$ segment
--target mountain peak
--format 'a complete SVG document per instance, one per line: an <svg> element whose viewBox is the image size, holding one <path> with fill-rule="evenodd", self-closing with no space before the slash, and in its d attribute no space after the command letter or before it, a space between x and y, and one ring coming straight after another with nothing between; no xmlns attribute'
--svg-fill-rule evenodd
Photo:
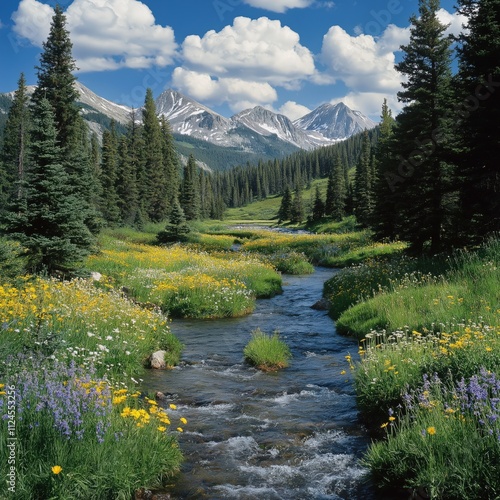
<svg viewBox="0 0 500 500"><path fill-rule="evenodd" d="M325 103L301 118L293 122L295 126L310 131L315 131L321 133L324 137L335 140L342 140L347 138L366 129L374 128L377 124L360 112L350 109L343 101L336 104Z"/></svg>

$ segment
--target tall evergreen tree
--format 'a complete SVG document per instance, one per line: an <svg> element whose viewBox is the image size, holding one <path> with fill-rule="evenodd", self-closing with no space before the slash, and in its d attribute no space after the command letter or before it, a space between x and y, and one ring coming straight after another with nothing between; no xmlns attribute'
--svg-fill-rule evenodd
<svg viewBox="0 0 500 500"><path fill-rule="evenodd" d="M500 153L500 0L458 0L458 12L467 17L466 29L462 33L458 49L459 59L459 110L454 113L459 125L458 130L462 150L458 158L460 189L460 200L462 235L462 244L468 240L477 241L489 233L500 231L500 170L498 166Z"/></svg>
<svg viewBox="0 0 500 500"><path fill-rule="evenodd" d="M165 198L167 202L167 211L169 214L173 206L173 202L178 196L181 178L181 173L178 153L176 152L175 144L170 125L163 115L160 122L162 139L164 172L165 178Z"/></svg>
<svg viewBox="0 0 500 500"><path fill-rule="evenodd" d="M137 219L139 210L137 181L136 172L133 167L128 149L128 141L127 137L123 136L119 138L119 157L116 184L116 192L118 199L118 207L120 214L120 218L121 222L129 226L134 224Z"/></svg>
<svg viewBox="0 0 500 500"><path fill-rule="evenodd" d="M72 54L72 44L69 33L66 27L66 18L61 7L56 4L48 37L43 44L43 51L40 57L40 64L37 68L38 72L38 83L31 99L36 106L42 99L47 99L51 106L55 119L55 124L59 146L63 150L62 162L66 172L70 178L70 184L75 195L81 201L81 209L85 215L85 222L88 228L94 233L98 232L100 225L97 213L93 204L93 194L95 190L95 180L92 176L92 170L91 151L88 146L88 130L80 114L77 102L79 94L75 86L76 79L73 72L77 69Z"/></svg>
<svg viewBox="0 0 500 500"><path fill-rule="evenodd" d="M163 154L163 146L162 133L159 121L156 114L156 108L153 96L152 89L147 88L144 107L142 112L143 116L144 166L147 185L147 190L145 202L147 214L150 220L158 222L164 220L167 215L169 199L167 201L168 181Z"/></svg>
<svg viewBox="0 0 500 500"><path fill-rule="evenodd" d="M78 121L78 108L76 104L79 95L74 86L76 79L72 73L77 69L72 54L72 43L70 39L69 32L66 28L66 18L61 7L56 4L48 38L43 44L43 51L40 58L40 64L37 68L38 72L38 83L32 98L35 104L45 97L51 104L55 119L58 140L63 151L71 147L74 140L75 128Z"/></svg>
<svg viewBox="0 0 500 500"><path fill-rule="evenodd" d="M453 167L448 160L451 136L451 122L447 115L451 105L451 41L445 34L447 27L440 22L437 15L440 7L439 0L419 0L419 16L411 16L410 43L402 48L404 53L402 61L395 67L406 79L398 98L407 105L398 116L391 153L394 161L390 168L391 190L398 216L397 231L399 236L410 243L413 250L419 253L423 251L424 245L429 244L431 253L440 251L447 237L447 225L454 210L452 189Z"/></svg>
<svg viewBox="0 0 500 500"><path fill-rule="evenodd" d="M337 152L334 162L330 170L328 178L327 191L325 206L325 214L333 218L334 220L339 221L345 216L346 190L344 172L344 168L339 153Z"/></svg>
<svg viewBox="0 0 500 500"><path fill-rule="evenodd" d="M295 224L301 223L304 219L305 214L304 209L304 205L302 197L302 189L300 184L297 184L294 195L292 200L290 221Z"/></svg>
<svg viewBox="0 0 500 500"><path fill-rule="evenodd" d="M365 226L367 225L372 213L373 207L373 185L371 148L370 139L366 130L363 135L362 149L360 158L356 167L356 173L354 187L354 211L358 222Z"/></svg>
<svg viewBox="0 0 500 500"><path fill-rule="evenodd" d="M278 222L280 223L284 221L290 220L292 216L292 194L291 190L289 186L287 186L284 191L280 206L278 213Z"/></svg>
<svg viewBox="0 0 500 500"><path fill-rule="evenodd" d="M312 213L312 221L319 221L325 214L325 204L322 197L320 189L318 185L316 185Z"/></svg>
<svg viewBox="0 0 500 500"><path fill-rule="evenodd" d="M0 161L4 171L0 181L0 211L4 208L11 202L13 197L18 199L22 198L25 181L25 177L29 147L29 135L31 120L28 104L29 104L29 97L27 93L25 77L22 73L18 82L18 88L15 93L12 105L9 111L4 133L4 138Z"/></svg>
<svg viewBox="0 0 500 500"><path fill-rule="evenodd" d="M198 219L200 215L200 201L196 161L193 155L190 155L188 160L184 168L184 174L182 182L180 201L180 204L185 214L186 219L189 221Z"/></svg>
<svg viewBox="0 0 500 500"><path fill-rule="evenodd" d="M394 121L392 117L392 113L385 98L382 107L380 126L380 135L378 143L376 147L374 158L375 164L374 199L373 213L371 219L370 224L374 231L376 239L383 239L385 238L394 239L396 235L396 210L390 186L392 181L389 169L392 163L391 158L391 146L390 142L393 133Z"/></svg>
<svg viewBox="0 0 500 500"><path fill-rule="evenodd" d="M101 183L103 194L101 209L104 218L108 224L115 225L120 222L119 197L117 191L118 172L119 166L118 139L114 121L112 121L110 130L104 131L102 141Z"/></svg>
<svg viewBox="0 0 500 500"><path fill-rule="evenodd" d="M51 274L57 271L65 271L74 267L88 254L95 242L84 220L85 215L80 201L72 192L69 178L61 162L64 153L59 146L51 105L45 98L36 103L34 110L34 123L32 135L30 159L25 192L23 210L18 205L15 211L9 214L5 231L13 238L18 240L26 250L30 269L35 272L45 271Z"/></svg>

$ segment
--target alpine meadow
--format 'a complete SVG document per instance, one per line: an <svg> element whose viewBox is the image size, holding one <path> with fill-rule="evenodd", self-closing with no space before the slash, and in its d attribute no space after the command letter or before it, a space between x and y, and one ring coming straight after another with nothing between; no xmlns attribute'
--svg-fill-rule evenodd
<svg viewBox="0 0 500 500"><path fill-rule="evenodd" d="M406 29L396 25L411 6L395 2L366 6L365 18L340 2L276 0L211 1L187 14L182 6L173 7L169 15L188 31L183 43L169 26L156 25L155 17L166 8L148 0L8 1L17 5L1 14L0 29L16 54L17 89L0 96L0 498L20 500L191 499L390 499L499 500L500 494L500 0L459 0L451 13L437 0L414 0ZM80 81L124 91L116 103L91 91ZM350 32L327 21L344 10L353 24ZM344 99L323 96L340 83L349 92ZM371 109L375 101L378 117L352 109L352 103ZM307 92L317 93L307 106L293 101ZM37 56L35 69L26 63L28 50ZM330 23L321 47L313 40ZM140 75L143 83L126 93ZM254 16L259 9L274 17Z"/></svg>

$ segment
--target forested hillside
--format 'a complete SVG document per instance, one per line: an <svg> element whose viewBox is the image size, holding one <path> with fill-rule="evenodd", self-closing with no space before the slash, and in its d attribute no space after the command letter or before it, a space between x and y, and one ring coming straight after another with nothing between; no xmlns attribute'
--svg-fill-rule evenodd
<svg viewBox="0 0 500 500"><path fill-rule="evenodd" d="M353 213L361 226L371 228L378 239L400 239L408 242L415 253L440 251L465 244L475 244L487 234L500 230L500 180L496 161L500 154L498 111L500 103L497 37L486 43L483 33L495 32L487 13L495 7L462 0L460 10L468 19L468 29L455 47L438 18L439 1L421 1L419 17L412 17L411 38L396 69L406 78L398 98L406 105L395 121L385 101L382 107L380 127L335 144L311 152L283 150L284 158L266 159L266 147L250 155L247 161L221 172L209 172L196 167L196 160L232 165L239 157L227 150L207 149L200 159L190 155L194 142L184 136L177 144L166 119L158 117L151 89L147 90L143 109L124 128L97 115L93 116L103 127L102 143L88 130L79 110L70 40L61 8L56 11L51 32L42 52L38 85L30 100L22 74L8 115L0 115L6 121L1 152L0 207L4 235L20 241L34 259L34 270L46 265L46 253L52 253L54 259L67 262L92 249L92 240L102 226L133 225L140 227L148 222L168 221L178 200L187 219L222 218L226 207L239 207L271 195L284 195L278 219L297 222L324 217L338 219ZM326 193L317 190L312 213L302 213L301 191L317 178L329 178ZM69 220L66 213L78 213L70 232L45 220ZM65 204L50 203L52 214L43 215L42 206L61 195ZM452 58L458 56L458 73L452 74ZM190 159L181 165L179 153ZM53 180L41 182L44 174Z"/></svg>

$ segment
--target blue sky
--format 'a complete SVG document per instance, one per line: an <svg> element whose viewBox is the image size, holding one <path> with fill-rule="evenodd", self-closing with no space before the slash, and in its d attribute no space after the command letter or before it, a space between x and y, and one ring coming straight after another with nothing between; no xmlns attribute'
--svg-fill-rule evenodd
<svg viewBox="0 0 500 500"><path fill-rule="evenodd" d="M246 108L261 105L295 119L326 102L343 102L377 120L384 96L395 113L399 108L396 97L401 78L392 67L401 55L398 47L408 41L409 17L419 9L417 0L80 0L58 0L66 12L78 68L78 79L96 93L110 100L135 107L142 105L146 88L151 87L156 97L166 88L172 87L227 116ZM29 84L36 84L36 70L42 42L47 37L55 0L0 0L0 41L1 53L0 92L15 90L20 72L24 72ZM454 0L442 0L442 22L451 23L450 30L457 33L462 22L453 9Z"/></svg>

